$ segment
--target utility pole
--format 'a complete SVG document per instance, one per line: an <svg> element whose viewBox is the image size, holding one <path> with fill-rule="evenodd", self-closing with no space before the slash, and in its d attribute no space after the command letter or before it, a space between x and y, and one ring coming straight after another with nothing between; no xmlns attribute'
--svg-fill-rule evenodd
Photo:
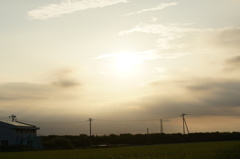
<svg viewBox="0 0 240 159"><path fill-rule="evenodd" d="M9 115L9 118L12 118L12 122L16 121L16 117L13 113L10 117Z"/></svg>
<svg viewBox="0 0 240 159"><path fill-rule="evenodd" d="M149 134L149 128L147 128L147 134Z"/></svg>
<svg viewBox="0 0 240 159"><path fill-rule="evenodd" d="M183 122L183 134L185 134L185 126L189 135L189 130L185 119L185 115L188 115L183 113L181 116L182 116Z"/></svg>
<svg viewBox="0 0 240 159"><path fill-rule="evenodd" d="M160 121L160 133L163 134L163 122L161 118Z"/></svg>
<svg viewBox="0 0 240 159"><path fill-rule="evenodd" d="M184 124L185 117L184 119L185 114L182 114L183 122L183 134L185 134L185 122Z"/></svg>
<svg viewBox="0 0 240 159"><path fill-rule="evenodd" d="M90 148L92 143L91 139L92 137L91 138L92 134L92 127L91 122L94 120L91 118L89 118L90 126L90 133L89 138L90 136Z"/></svg>

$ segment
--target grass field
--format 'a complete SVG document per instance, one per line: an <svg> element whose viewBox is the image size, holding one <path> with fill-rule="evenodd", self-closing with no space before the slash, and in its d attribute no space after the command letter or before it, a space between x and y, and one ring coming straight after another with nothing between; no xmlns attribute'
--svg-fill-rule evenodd
<svg viewBox="0 0 240 159"><path fill-rule="evenodd" d="M198 143L174 144L157 145L145 146L136 146L126 147L110 148L92 149L70 150L48 151L22 152L0 152L0 159L240 159L240 141L230 141L228 142L220 142Z"/></svg>

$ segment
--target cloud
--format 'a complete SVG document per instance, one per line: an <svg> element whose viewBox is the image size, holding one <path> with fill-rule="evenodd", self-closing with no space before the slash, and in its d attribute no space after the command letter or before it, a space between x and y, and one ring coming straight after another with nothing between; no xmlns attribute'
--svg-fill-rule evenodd
<svg viewBox="0 0 240 159"><path fill-rule="evenodd" d="M214 37L216 37L212 40L214 40L215 44L219 46L230 47L232 48L233 47L240 49L240 28L238 27L227 27L229 28L225 28L220 30L216 33Z"/></svg>
<svg viewBox="0 0 240 159"><path fill-rule="evenodd" d="M44 99L48 98L48 95L46 94L51 94L53 91L53 89L46 84L30 83L17 82L13 82L11 83L6 83L0 84L0 101L11 101L20 100L39 99Z"/></svg>
<svg viewBox="0 0 240 159"><path fill-rule="evenodd" d="M204 81L197 84L195 84L195 86L188 87L189 90L193 93L203 92L205 94L203 97L199 97L199 101L200 99L206 106L218 108L228 108L229 110L234 107L239 107L240 109L240 94L239 96L240 88L240 81L238 80L220 80L216 81Z"/></svg>
<svg viewBox="0 0 240 159"><path fill-rule="evenodd" d="M188 36L195 36L193 35L199 33L204 32L212 30L208 28L198 28L190 27L188 26L193 24L171 24L167 25L159 24L150 24L142 23L138 25L130 29L119 32L119 35L123 36L126 35L137 32L142 33L154 34L158 36L158 38L156 42L158 48L162 50L167 50L171 49L175 52L181 52L183 51L178 51L181 49L187 45L189 44L183 41L174 43L174 41L185 37Z"/></svg>
<svg viewBox="0 0 240 159"><path fill-rule="evenodd" d="M79 85L79 83L72 79L60 79L57 81L52 82L52 84L57 86L65 88L70 87L74 87Z"/></svg>
<svg viewBox="0 0 240 159"><path fill-rule="evenodd" d="M197 35L201 35L203 33L210 32L214 29L208 28L195 28L190 26L193 24L171 24L167 25L161 24L150 24L142 23L128 30L126 30L119 32L119 36L124 36L133 33L142 33L153 34L157 36L156 44L156 48L151 50L155 50L155 55L157 55L157 58L174 58L184 56L188 54L192 53L192 47L195 45L192 45ZM190 41L188 40L191 39Z"/></svg>
<svg viewBox="0 0 240 159"><path fill-rule="evenodd" d="M129 52L127 53L128 55L132 56L140 61L146 61L160 59L170 59L184 56L188 53L184 52L167 53L165 53L158 49L154 49L152 50L147 50L139 52ZM122 54L126 54L126 53L114 53L110 54L104 54L94 58L95 59L102 59L113 58L121 56Z"/></svg>
<svg viewBox="0 0 240 159"><path fill-rule="evenodd" d="M239 53L240 49L240 27L233 27L215 28L193 27L193 24L153 24L141 23L132 28L119 32L119 36L125 36L129 34L136 33L142 33L153 34L157 36L157 40L155 41L156 45L155 49L164 54L179 54L177 53L183 54L198 53L202 54L207 53Z"/></svg>
<svg viewBox="0 0 240 159"><path fill-rule="evenodd" d="M0 101L8 101L29 100L38 100L47 99L51 96L52 97L58 94L61 94L62 91L59 89L66 88L70 88L80 86L78 85L82 85L74 78L71 76L75 73L73 69L65 68L66 69L61 69L51 74L51 78L54 78L45 83L21 82L1 83L0 86Z"/></svg>
<svg viewBox="0 0 240 159"><path fill-rule="evenodd" d="M27 114L38 117L42 115L53 114L57 111L61 109L60 114L63 112L67 113L72 111L72 106L73 108L75 103L79 102L75 99L80 99L79 93L80 91L72 91L72 89L62 89L66 84L60 85L62 86L57 85L57 86L50 83L40 83L18 82L13 82L9 83L4 83L0 84L0 110L2 114L8 115L13 113L20 114L24 116ZM68 107L66 107L66 103L68 103Z"/></svg>
<svg viewBox="0 0 240 159"><path fill-rule="evenodd" d="M95 59L100 59L111 58L118 57L125 54L132 56L134 56L140 58L142 60L149 60L158 58L156 52L158 51L156 50L145 50L147 51L137 52L126 52L120 53L104 54L94 58Z"/></svg>
<svg viewBox="0 0 240 159"><path fill-rule="evenodd" d="M86 118L84 113L80 112L87 112L83 106L79 106L79 101L81 98L79 94L82 91L73 91L69 89L61 89L49 83L40 83L18 82L12 82L10 83L4 83L0 84L0 115L4 117L8 117L9 115L13 114L17 115L18 121L27 120L27 123L31 123L35 125L36 123L32 123L32 121L47 121L45 122L54 121L62 121L68 120L75 121L74 116L81 116ZM42 126L37 123L38 126L40 126L42 132L47 132L52 129L49 129L44 123ZM55 126L51 132L58 133Z"/></svg>
<svg viewBox="0 0 240 159"><path fill-rule="evenodd" d="M65 88L76 87L82 85L81 83L71 76L73 75L75 71L73 69L65 68L66 69L62 69L57 71L52 74L52 75L54 79L52 83L53 85L61 88Z"/></svg>
<svg viewBox="0 0 240 159"><path fill-rule="evenodd" d="M202 44L201 51L205 51L207 49L213 52L215 51L222 53L224 53L239 54L240 48L240 44L239 46L240 40L240 27L228 27L224 28L212 29L211 32L208 32L198 40L201 40Z"/></svg>
<svg viewBox="0 0 240 159"><path fill-rule="evenodd" d="M192 24L171 24L167 25L159 24L154 24L140 23L140 24L128 30L123 31L119 32L119 35L125 35L136 32L150 33L153 34L167 35L171 33L173 34L178 33L184 33L195 32L199 32L203 30L203 28L195 28L185 27L190 25ZM204 30L206 30L205 27Z"/></svg>
<svg viewBox="0 0 240 159"><path fill-rule="evenodd" d="M176 5L179 3L175 2L171 2L173 3L163 3L157 6L158 7L144 9L134 12L123 15L126 16L137 14L140 14L145 12L154 11L161 10L167 7Z"/></svg>
<svg viewBox="0 0 240 159"><path fill-rule="evenodd" d="M236 56L235 56L226 60L225 65L225 67L223 69L224 72L231 72L235 71L240 70L240 55Z"/></svg>
<svg viewBox="0 0 240 159"><path fill-rule="evenodd" d="M237 57L234 57L228 60L227 62L228 64L239 65L240 63L240 56L235 56Z"/></svg>
<svg viewBox="0 0 240 159"><path fill-rule="evenodd" d="M124 3L129 1L126 0L64 0L57 4L51 4L44 6L40 7L37 9L32 10L28 12L28 16L32 19L47 19L57 17L59 17L65 14L69 14L74 12L82 10L98 8L102 8L107 6L114 5L120 3Z"/></svg>
<svg viewBox="0 0 240 159"><path fill-rule="evenodd" d="M189 79L191 80L179 81L168 81L166 84L166 81L161 81L152 83L148 83L148 87L156 89L160 92L164 90L168 92L167 94L161 93L149 95L140 98L134 102L128 105L135 105L141 108L138 113L148 114L148 116L156 117L160 115L165 117L170 116L177 116L182 113L193 114L212 115L225 114L236 114L240 113L240 94L239 96L240 88L240 80L214 79ZM171 88L169 87L172 86L175 88L174 92L170 92ZM179 89L183 90L178 92Z"/></svg>

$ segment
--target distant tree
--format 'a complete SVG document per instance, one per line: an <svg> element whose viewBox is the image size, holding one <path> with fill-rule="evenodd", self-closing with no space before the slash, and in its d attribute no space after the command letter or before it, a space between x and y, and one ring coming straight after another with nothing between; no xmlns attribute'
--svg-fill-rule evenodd
<svg viewBox="0 0 240 159"><path fill-rule="evenodd" d="M212 133L206 132L208 133L192 133L184 135L179 133L173 134L162 134L158 133L152 134L129 134L131 133L122 134L118 135L114 134L98 136L99 135L92 136L92 145L97 147L97 145L119 146L120 144L129 145L134 145L155 144L172 143L195 142L220 141L235 140L240 140L240 132L235 132L231 133L227 132L222 133L218 132L210 132ZM79 136L60 136L54 135L46 136L42 136L42 139L45 149L63 149L82 148L89 147L90 139L88 135L84 134L80 134Z"/></svg>

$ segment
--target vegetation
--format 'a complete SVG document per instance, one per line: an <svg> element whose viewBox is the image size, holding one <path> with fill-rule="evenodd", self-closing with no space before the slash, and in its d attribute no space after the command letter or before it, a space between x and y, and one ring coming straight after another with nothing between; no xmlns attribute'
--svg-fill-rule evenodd
<svg viewBox="0 0 240 159"><path fill-rule="evenodd" d="M240 157L239 146L240 148L240 141L230 141L226 142L214 142L198 143L164 144L160 145L138 146L119 147L111 148L86 149L74 150L42 151L22 152L4 152L0 153L0 158L9 159L54 159L239 159Z"/></svg>
<svg viewBox="0 0 240 159"><path fill-rule="evenodd" d="M158 144L175 143L198 142L222 141L239 140L240 140L240 134L239 132L227 133L223 133L215 132L213 133L192 133L187 135L177 134L125 134L115 135L115 134L99 136L92 136L91 141L91 145L95 147L103 146L110 147L118 146L123 145L143 145ZM90 143L90 137L87 135L82 134L78 136L57 136L53 135L49 136L43 136L42 139L43 144L46 150L74 149L83 148L89 147Z"/></svg>

